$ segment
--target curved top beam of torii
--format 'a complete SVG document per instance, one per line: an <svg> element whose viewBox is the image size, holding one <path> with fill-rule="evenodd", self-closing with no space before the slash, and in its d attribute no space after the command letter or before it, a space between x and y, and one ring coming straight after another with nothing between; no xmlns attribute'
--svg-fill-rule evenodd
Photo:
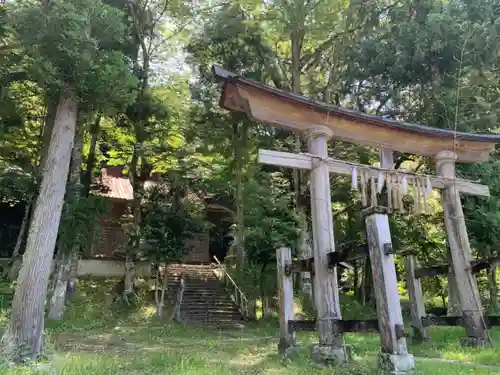
<svg viewBox="0 0 500 375"><path fill-rule="evenodd" d="M432 157L444 150L454 151L457 155L457 162L468 163L476 163L488 161L489 155L500 142L500 135L490 134L478 134L459 132L392 120L315 101L300 95L288 92L254 81L240 77L218 66L213 66L213 72L216 78L224 82L224 88L219 104L225 109L243 112L256 121L266 124L287 129L301 133L311 126L324 125L332 129L336 138L362 145L387 148L391 150Z"/></svg>

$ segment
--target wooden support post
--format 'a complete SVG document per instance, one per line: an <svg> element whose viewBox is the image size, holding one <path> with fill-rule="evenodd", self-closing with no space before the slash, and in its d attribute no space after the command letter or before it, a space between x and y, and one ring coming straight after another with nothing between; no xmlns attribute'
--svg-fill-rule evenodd
<svg viewBox="0 0 500 375"><path fill-rule="evenodd" d="M483 346L484 343L489 341L489 337L482 313L482 308L476 279L471 270L471 251L462 207L459 193L454 183L452 181L442 192L442 198L444 211L445 225L447 231L448 239L460 304L462 311L465 328L468 337L462 340L463 344ZM450 179L454 179L456 175L455 167L455 163L457 156L454 152L448 151L442 151L436 155L436 167L438 175Z"/></svg>
<svg viewBox="0 0 500 375"><path fill-rule="evenodd" d="M391 373L402 373L414 371L414 358L408 352L404 329L404 324L401 310L397 279L388 220L388 208L376 206L367 208L363 212L365 219L375 294L380 333L381 346L380 365L383 371Z"/></svg>
<svg viewBox="0 0 500 375"><path fill-rule="evenodd" d="M278 288L280 321L280 340L278 345L278 349L281 354L288 355L293 353L296 347L295 332L289 330L289 321L294 319L293 281L291 273L287 276L284 268L292 262L291 253L291 249L282 246L278 246L276 251L277 267L277 276Z"/></svg>
<svg viewBox="0 0 500 375"><path fill-rule="evenodd" d="M407 255L405 259L405 268L406 280L410 303L411 317L411 324L413 331L414 340L421 341L428 339L428 334L427 329L422 324L422 318L426 316L425 307L422 292L421 283L420 279L415 278L415 271L418 266L416 258L414 255Z"/></svg>
<svg viewBox="0 0 500 375"><path fill-rule="evenodd" d="M320 159L328 158L328 148L327 143L333 134L331 130L323 126L313 126L304 133L307 140L309 153L319 157L315 160L310 174L311 188L311 204L314 262L314 298L317 315L317 326L319 337L319 345L313 349L313 360L325 364L333 363L337 364L347 362L349 353L345 350L342 333L335 330L334 319L341 319L341 315L337 279L337 267L328 268L328 253L335 251L334 242L333 224L330 183L328 165Z"/></svg>

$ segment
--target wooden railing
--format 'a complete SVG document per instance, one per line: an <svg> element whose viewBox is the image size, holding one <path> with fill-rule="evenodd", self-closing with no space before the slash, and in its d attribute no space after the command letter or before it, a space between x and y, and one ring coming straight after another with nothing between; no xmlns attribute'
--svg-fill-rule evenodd
<svg viewBox="0 0 500 375"><path fill-rule="evenodd" d="M226 268L218 259L215 255L213 257L217 264L218 268L222 273L222 275L217 274L218 277L223 281L226 288L230 293L232 299L238 307L240 312L245 320L248 318L248 300L241 289L238 286L229 273Z"/></svg>

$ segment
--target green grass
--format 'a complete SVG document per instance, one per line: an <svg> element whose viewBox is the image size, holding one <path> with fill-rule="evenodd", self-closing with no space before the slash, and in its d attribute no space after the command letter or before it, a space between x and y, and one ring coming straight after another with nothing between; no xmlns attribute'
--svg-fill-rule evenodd
<svg viewBox="0 0 500 375"><path fill-rule="evenodd" d="M376 357L379 350L379 337L375 334L346 334L346 342L354 347L354 363L345 368L321 369L314 366L310 359L310 349L318 341L315 333L299 333L297 337L300 344L299 357L289 360L282 359L277 353L278 326L275 319L249 324L247 329L235 331L219 331L157 322L154 317L154 309L146 304L140 308L120 310L113 303L112 283L81 282L79 286L79 293L67 310L65 320L58 322L47 322L47 331L50 365L61 375L147 375L159 374L186 375L291 375L350 374L355 375L376 374ZM414 345L410 342L410 352L418 357L439 358L490 365L500 365L500 350L496 347L483 350L465 349L458 345L459 338L463 333L461 329L440 328L431 330L432 341L424 344ZM435 359L417 359L418 374L432 375L445 374L500 374L500 370L445 363ZM14 369L0 369L0 374L11 375L44 374L34 368L27 367ZM491 330L494 340L500 343L500 330ZM0 314L0 322L6 322L7 313L4 309Z"/></svg>

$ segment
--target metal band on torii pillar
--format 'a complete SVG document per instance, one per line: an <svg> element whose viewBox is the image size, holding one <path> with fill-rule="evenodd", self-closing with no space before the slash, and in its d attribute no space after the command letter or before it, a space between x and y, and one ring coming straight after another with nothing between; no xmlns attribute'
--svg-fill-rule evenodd
<svg viewBox="0 0 500 375"><path fill-rule="evenodd" d="M343 344L343 335L335 329L334 319L341 319L339 296L337 281L337 267L329 268L327 254L334 251L334 237L329 172L327 164L318 160L311 171L310 177L312 229L313 233L314 271L314 297L317 314L317 328L319 336L319 345L313 349L313 359L319 362L332 362L338 364L348 361L348 354ZM329 128L322 126L313 126L304 133L304 137L307 141L309 153L324 158L328 158L328 140L334 135Z"/></svg>
<svg viewBox="0 0 500 375"><path fill-rule="evenodd" d="M444 211L445 224L455 276L460 304L462 310L465 329L468 337L462 339L463 343L469 345L477 345L482 346L485 342L489 341L489 335L482 314L482 308L476 279L471 270L470 263L472 259L470 245L459 192L454 184L450 183L442 192L442 200ZM451 151L442 151L435 156L437 174L450 179L454 179L456 175L455 163L457 159L456 153Z"/></svg>

